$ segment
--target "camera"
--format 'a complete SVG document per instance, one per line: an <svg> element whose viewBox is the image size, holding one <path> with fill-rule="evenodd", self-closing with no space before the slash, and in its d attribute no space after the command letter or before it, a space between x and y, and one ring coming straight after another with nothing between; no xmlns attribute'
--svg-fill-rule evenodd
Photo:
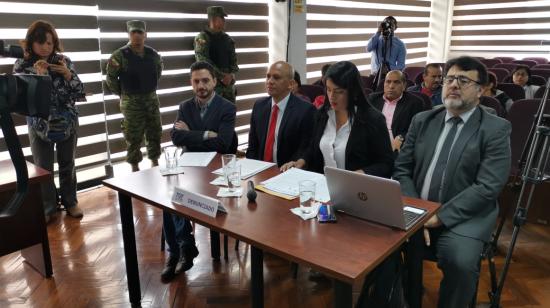
<svg viewBox="0 0 550 308"><path fill-rule="evenodd" d="M381 23L381 27L383 36L388 36L392 34L393 33L393 29L392 25L389 21L385 20Z"/></svg>
<svg viewBox="0 0 550 308"><path fill-rule="evenodd" d="M13 120L11 116L13 112L23 115L30 116L37 116L46 119L48 118L51 101L52 82L50 76L43 76L19 74L2 74L0 77L0 125L8 151L16 172L17 182L15 193L4 207L0 208L0 219L12 217L17 215L19 209L26 197L28 190L28 173L26 163L20 142L15 129ZM23 58L24 54L23 49L18 46L10 46L4 47L4 41L0 39L0 57Z"/></svg>
<svg viewBox="0 0 550 308"><path fill-rule="evenodd" d="M4 46L4 41L0 39L0 57L5 57L22 58L24 57L24 53L22 48L18 46L8 45L9 46Z"/></svg>
<svg viewBox="0 0 550 308"><path fill-rule="evenodd" d="M0 113L7 114L14 112L22 115L31 116L35 116L47 119L49 114L50 102L50 97L52 86L51 77L45 76L22 74L2 74L0 77ZM0 39L0 57L24 58L24 54L23 49L18 46L4 46L4 41Z"/></svg>

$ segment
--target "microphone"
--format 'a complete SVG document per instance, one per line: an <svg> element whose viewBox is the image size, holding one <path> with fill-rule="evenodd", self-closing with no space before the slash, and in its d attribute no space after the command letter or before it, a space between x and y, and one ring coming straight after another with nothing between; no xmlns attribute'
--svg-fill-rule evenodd
<svg viewBox="0 0 550 308"><path fill-rule="evenodd" d="M248 181L247 184L247 197L250 202L255 202L255 200L257 196L257 194L254 187L254 182L252 181Z"/></svg>

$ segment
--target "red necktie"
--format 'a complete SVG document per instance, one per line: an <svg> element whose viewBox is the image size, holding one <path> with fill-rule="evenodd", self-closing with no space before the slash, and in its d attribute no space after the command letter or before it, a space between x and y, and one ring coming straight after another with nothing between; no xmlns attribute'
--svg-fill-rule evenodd
<svg viewBox="0 0 550 308"><path fill-rule="evenodd" d="M271 162L273 162L273 149L275 138L275 133L277 121L278 111L279 109L277 105L275 104L272 108L269 127L265 146L264 153L264 161Z"/></svg>

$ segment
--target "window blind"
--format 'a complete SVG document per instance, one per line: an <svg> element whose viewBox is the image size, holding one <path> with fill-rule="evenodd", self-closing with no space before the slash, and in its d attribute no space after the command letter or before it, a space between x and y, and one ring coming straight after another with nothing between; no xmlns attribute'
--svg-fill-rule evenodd
<svg viewBox="0 0 550 308"><path fill-rule="evenodd" d="M498 56L508 56L520 59L524 57L545 57L550 58L550 34L548 30L550 26L550 1L534 1L500 0L495 1L483 0L455 0L450 51L449 57L454 57L460 55L467 55L491 58Z"/></svg>
<svg viewBox="0 0 550 308"><path fill-rule="evenodd" d="M268 60L268 12L267 1L203 1L197 0L175 1L116 1L98 0L94 1L78 0L63 1L59 0L35 0L31 2L0 2L0 39L4 39L7 44L18 44L19 40L24 39L28 26L38 18L53 22L64 47L64 53L71 58L85 87L86 101L77 103L80 123L76 162L78 179L80 187L98 184L98 180L106 176L105 165L110 161L123 160L126 154L124 141L120 127L121 118L118 97L111 94L103 84L105 77L105 65L112 52L127 43L126 20L141 19L147 23L148 37L146 43L160 52L164 60L164 71L158 88L163 129L162 142L170 143L169 131L176 117L179 103L191 97L192 93L189 81L189 66L194 62L193 39L207 24L206 8L211 5L221 5L229 15L227 19L226 30L235 40L240 71L237 75L237 129L240 144L246 143L247 139L251 109L256 98L264 95L264 78ZM17 132L27 159L32 161L25 118L14 114ZM0 62L0 73L11 72L15 59L3 58ZM0 160L10 159L7 149L0 134Z"/></svg>
<svg viewBox="0 0 550 308"><path fill-rule="evenodd" d="M395 35L405 42L407 50L406 65L422 66L426 63L431 5L430 1L397 0L383 1L336 1L308 0L307 5L307 73L308 84L321 77L321 67L325 64L345 60L353 61L364 76L370 74L370 62L371 54L366 51L367 40L377 31L378 25L386 16L393 16L397 19L398 25Z"/></svg>

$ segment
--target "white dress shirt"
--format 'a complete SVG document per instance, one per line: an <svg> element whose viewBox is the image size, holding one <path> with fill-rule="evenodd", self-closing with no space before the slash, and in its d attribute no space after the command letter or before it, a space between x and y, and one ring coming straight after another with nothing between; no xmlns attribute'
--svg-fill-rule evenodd
<svg viewBox="0 0 550 308"><path fill-rule="evenodd" d="M274 105L277 105L278 109L278 113L276 123L274 140L273 151L273 162L277 164L277 155L278 133L279 129L283 116L284 112L288 103L290 95L290 92L286 97L281 100L280 102L276 103L272 97L272 105L271 103L272 110ZM270 123L268 123L268 129L269 131L269 127ZM270 115L270 120L271 118L271 113ZM267 140L267 136L266 134L266 138Z"/></svg>
<svg viewBox="0 0 550 308"><path fill-rule="evenodd" d="M347 144L351 130L351 124L349 120L337 130L335 111L331 109L327 112L329 117L319 144L320 149L324 159L325 166L336 167L340 169L345 169L345 153Z"/></svg>

